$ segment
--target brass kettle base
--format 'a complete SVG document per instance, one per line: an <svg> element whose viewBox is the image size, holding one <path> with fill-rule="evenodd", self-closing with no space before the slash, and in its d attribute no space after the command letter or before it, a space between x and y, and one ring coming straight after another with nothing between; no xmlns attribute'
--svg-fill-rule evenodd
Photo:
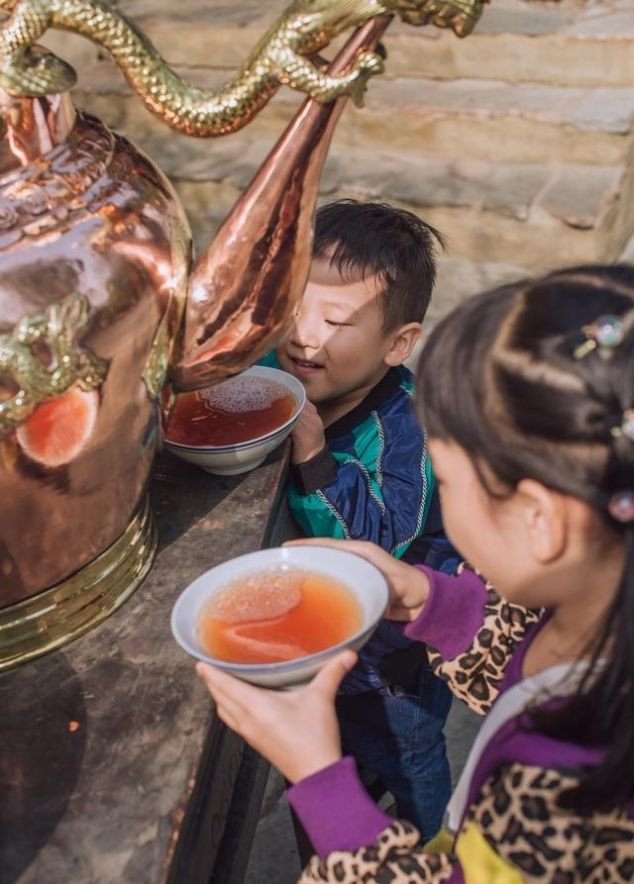
<svg viewBox="0 0 634 884"><path fill-rule="evenodd" d="M0 610L0 671L6 670L64 645L104 620L124 603L144 579L153 561L157 545L157 531L152 511L147 498L132 519L125 531L109 548L65 580L35 596Z"/></svg>

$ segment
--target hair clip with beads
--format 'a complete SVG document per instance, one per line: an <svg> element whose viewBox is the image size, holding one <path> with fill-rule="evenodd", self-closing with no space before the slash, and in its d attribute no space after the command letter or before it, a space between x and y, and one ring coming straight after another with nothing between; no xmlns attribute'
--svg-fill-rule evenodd
<svg viewBox="0 0 634 884"><path fill-rule="evenodd" d="M582 331L587 339L574 350L574 359L581 359L596 349L603 358L609 357L612 351L621 344L625 336L625 327L621 318L611 314L606 314L598 317L593 323L583 327Z"/></svg>
<svg viewBox="0 0 634 884"><path fill-rule="evenodd" d="M621 523L627 523L634 522L634 491L628 490L623 490L612 495L608 503L607 509L613 519Z"/></svg>
<svg viewBox="0 0 634 884"><path fill-rule="evenodd" d="M625 437L634 443L634 408L628 408L623 413L620 423L612 427L611 432L614 437Z"/></svg>

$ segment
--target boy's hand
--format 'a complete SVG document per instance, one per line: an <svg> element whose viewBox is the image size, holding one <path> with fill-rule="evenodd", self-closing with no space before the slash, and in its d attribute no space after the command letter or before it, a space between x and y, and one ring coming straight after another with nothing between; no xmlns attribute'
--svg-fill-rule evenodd
<svg viewBox="0 0 634 884"><path fill-rule="evenodd" d="M329 662L306 687L296 691L282 692L258 688L234 678L215 668L201 662L196 665L197 674L203 679L216 704L218 715L225 724L240 735L258 752L270 761L289 781L294 783L338 761L342 756L340 736L335 710L334 701L340 682L356 661L356 653L346 651Z"/></svg>
<svg viewBox="0 0 634 884"><path fill-rule="evenodd" d="M292 447L291 460L293 464L300 464L309 460L320 452L324 447L326 443L323 423L314 404L307 400L291 433Z"/></svg>
<svg viewBox="0 0 634 884"><path fill-rule="evenodd" d="M337 540L329 538L310 538L290 541L283 545L305 545L324 546L342 549L362 557L374 565L382 572L388 583L390 594L390 602L385 616L390 620L408 622L415 620L421 612L429 594L429 580L423 571L395 558L376 544L365 541Z"/></svg>

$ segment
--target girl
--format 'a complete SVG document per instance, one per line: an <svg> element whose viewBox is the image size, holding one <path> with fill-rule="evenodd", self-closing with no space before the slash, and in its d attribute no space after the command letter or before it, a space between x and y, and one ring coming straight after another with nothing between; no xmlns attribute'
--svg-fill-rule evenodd
<svg viewBox="0 0 634 884"><path fill-rule="evenodd" d="M337 683L354 661L354 654L341 655L304 690L287 694L261 691L199 664L222 718L295 783L288 794L317 851L300 882L465 882L469 883L634 881L634 267L575 267L535 281L523 281L470 299L440 324L429 341L419 370L418 389L426 393L421 408L440 489L447 533L467 560L501 589L503 598L466 566L454 578L403 564L370 544L348 542L347 547L382 568L391 586L391 619L405 621L404 634L427 644L434 668L459 696L480 712L489 712L449 806L450 836L423 847L415 828L384 815L365 794L350 759L342 759L333 704Z"/></svg>

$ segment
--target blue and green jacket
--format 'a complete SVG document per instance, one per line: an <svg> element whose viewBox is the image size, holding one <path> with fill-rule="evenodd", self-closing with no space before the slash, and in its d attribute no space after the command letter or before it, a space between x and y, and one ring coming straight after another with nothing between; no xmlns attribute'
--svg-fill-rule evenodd
<svg viewBox="0 0 634 884"><path fill-rule="evenodd" d="M292 515L307 535L373 541L396 557L451 572L458 558L443 533L434 477L423 432L419 426L412 407L413 379L408 369L402 366L388 370L384 377L354 409L325 429L326 447L308 462L291 467L288 500ZM359 663L344 681L341 693L356 693L386 686L375 668L384 657L411 644L393 624L383 620L372 638L361 651ZM279 368L274 354L269 354L262 363Z"/></svg>

